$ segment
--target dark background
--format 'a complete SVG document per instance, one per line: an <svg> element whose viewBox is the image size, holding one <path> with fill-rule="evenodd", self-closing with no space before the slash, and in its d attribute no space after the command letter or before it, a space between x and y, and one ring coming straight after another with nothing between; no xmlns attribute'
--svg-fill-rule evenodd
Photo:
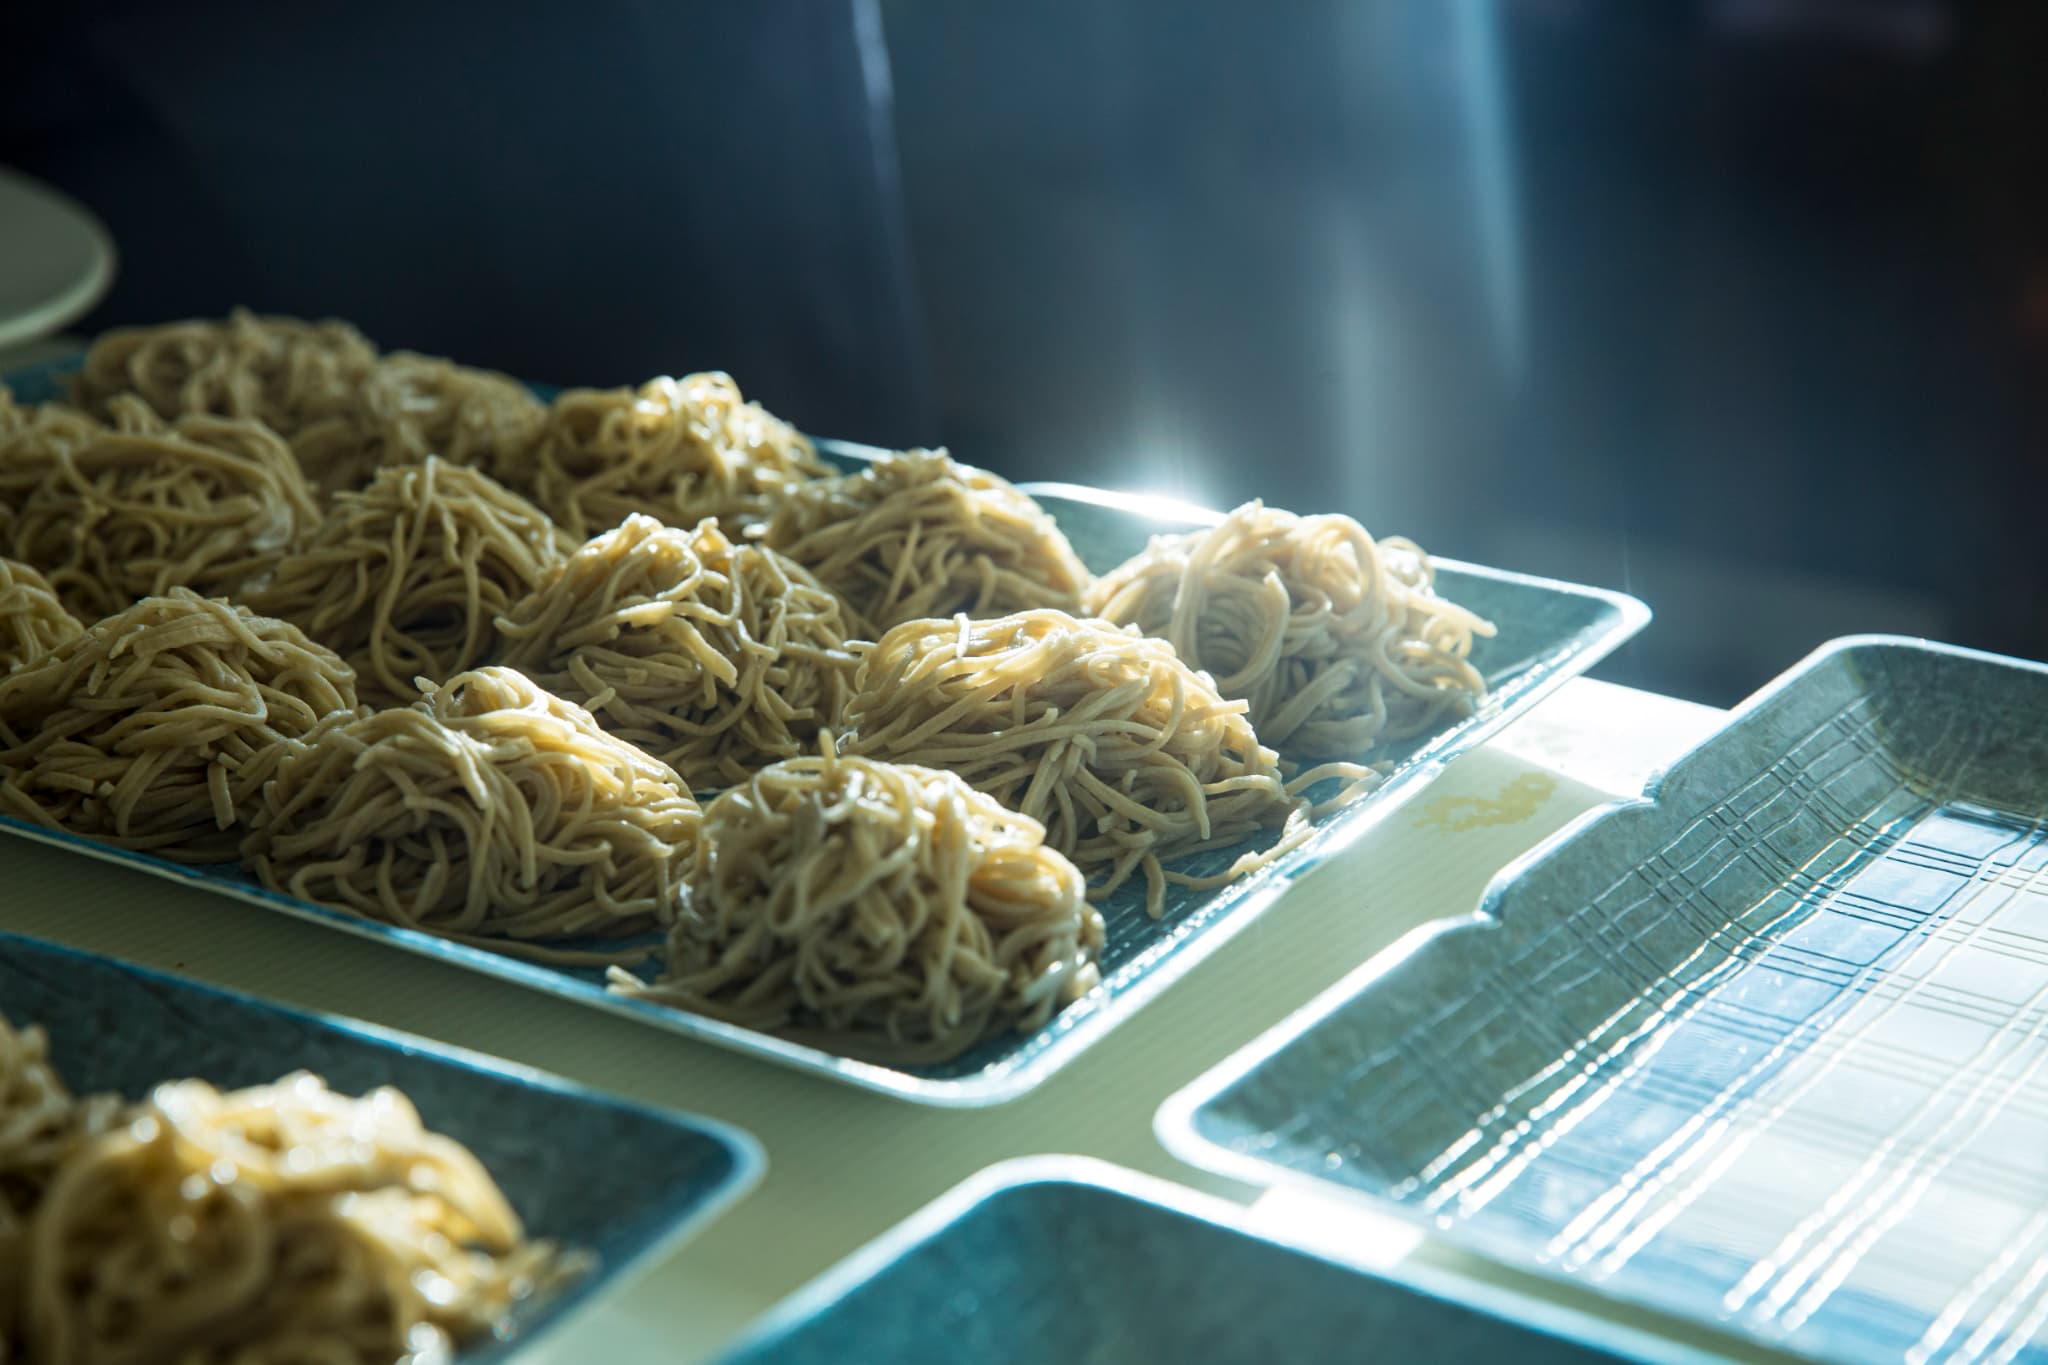
<svg viewBox="0 0 2048 1365"><path fill-rule="evenodd" d="M88 327L253 308L351 318L374 338L556 382L613 384L712 366L811 431L894 445L939 444L1010 475L1150 488L1220 505L1257 495L1300 510L1340 509L1449 555L1631 589L1659 618L1605 675L1726 704L1833 634L1896 629L2039 657L2048 653L2048 565L2037 530L2048 400L2048 5L1917 0L1373 0L1049 0L1021 6L894 0L708 4L127 3L11 15L18 36L0 62L0 159L68 188L109 222L124 271Z"/></svg>

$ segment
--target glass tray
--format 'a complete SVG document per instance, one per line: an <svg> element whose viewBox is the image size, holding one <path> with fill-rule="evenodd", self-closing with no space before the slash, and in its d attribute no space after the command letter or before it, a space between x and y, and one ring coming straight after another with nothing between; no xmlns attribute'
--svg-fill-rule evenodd
<svg viewBox="0 0 2048 1365"><path fill-rule="evenodd" d="M2048 667L1918 641L1861 636L1828 645L1755 697L1636 801L1593 813L1502 873L1475 916L1421 929L1174 1099L1159 1114L1160 1136L1184 1158L1245 1180L1299 1182L1370 1197L1470 1249L1811 1356L1848 1361L1975 1362L2048 1360L2048 1022Z"/></svg>

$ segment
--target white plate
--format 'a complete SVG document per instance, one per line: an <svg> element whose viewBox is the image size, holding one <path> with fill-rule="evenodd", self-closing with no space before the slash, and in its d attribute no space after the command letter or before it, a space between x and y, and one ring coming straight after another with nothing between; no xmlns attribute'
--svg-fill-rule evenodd
<svg viewBox="0 0 2048 1365"><path fill-rule="evenodd" d="M96 217L69 197L17 172L0 167L0 347L18 346L57 331L86 313L103 296L115 276L116 254L111 237Z"/></svg>

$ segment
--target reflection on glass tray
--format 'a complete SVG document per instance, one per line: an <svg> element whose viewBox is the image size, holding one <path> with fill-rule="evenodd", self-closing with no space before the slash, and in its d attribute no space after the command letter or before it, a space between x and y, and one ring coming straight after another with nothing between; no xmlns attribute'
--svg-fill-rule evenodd
<svg viewBox="0 0 2048 1365"><path fill-rule="evenodd" d="M1200 1361L1208 1365L1264 1365L1278 1361L1405 1361L1512 1362L1516 1365L1584 1365L1630 1359L1678 1363L1702 1358L1679 1347L1500 1291L1413 1270L1375 1276L1260 1236L1240 1209L1104 1163L1074 1157L1035 1157L1004 1163L977 1175L790 1297L721 1359L721 1365L833 1365L851 1359L1017 1365Z"/></svg>
<svg viewBox="0 0 2048 1365"><path fill-rule="evenodd" d="M1276 899L1289 883L1384 819L1431 780L1455 755L1484 741L1565 681L1587 670L1642 628L1650 614L1641 602L1621 594L1437 558L1439 591L1497 623L1498 635L1476 641L1470 658L1488 682L1489 695L1475 713L1430 736L1374 753L1396 764L1389 780L1367 797L1325 818L1307 845L1219 891L1169 888L1164 918L1155 922L1144 913L1142 879L1135 879L1102 907L1108 930L1101 962L1103 985L1035 1032L991 1038L951 1061L923 1066L886 1066L835 1054L808 1045L606 992L602 969L540 966L323 908L272 892L233 869L185 867L0 817L0 835L19 835L395 945L631 1018L855 1085L932 1105L973 1106L1009 1100L1031 1089L1211 952ZM1104 571L1143 548L1150 535L1189 529L1216 515L1145 497L1055 484L1023 484L1051 513L1092 571ZM21 402L57 397L65 364L7 377ZM848 443L820 441L819 452L840 467L858 467L882 452ZM1225 870L1241 851L1227 848L1181 862L1178 869L1199 874Z"/></svg>
<svg viewBox="0 0 2048 1365"><path fill-rule="evenodd" d="M1369 1194L1471 1248L1805 1353L1843 1360L1950 1362L2048 1359L2039 1339L2048 1313L2048 667L1914 641L1862 636L1825 647L1759 695L1637 802L1594 814L1500 875L1476 918L1422 929L1167 1105L1160 1134L1188 1159L1248 1179L1294 1178Z"/></svg>
<svg viewBox="0 0 2048 1365"><path fill-rule="evenodd" d="M241 995L16 935L0 933L0 1013L19 1026L44 1025L58 1071L78 1093L113 1091L137 1100L162 1081L197 1077L224 1089L266 1084L298 1069L313 1071L342 1093L358 1095L381 1085L396 1085L413 1101L427 1127L457 1139L477 1155L511 1201L530 1235L596 1254L596 1269L562 1291L519 1304L502 1338L458 1351L457 1365L509 1359L532 1343L536 1334L620 1281L629 1271L673 1250L754 1187L765 1165L754 1139L718 1122L642 1108L538 1073L386 1030L267 1004ZM631 1152L628 1161L580 1160L581 1153Z"/></svg>

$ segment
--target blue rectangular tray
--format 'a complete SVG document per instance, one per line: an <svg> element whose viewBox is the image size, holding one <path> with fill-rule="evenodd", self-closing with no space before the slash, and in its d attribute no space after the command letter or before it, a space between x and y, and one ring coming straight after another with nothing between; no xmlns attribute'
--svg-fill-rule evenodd
<svg viewBox="0 0 2048 1365"><path fill-rule="evenodd" d="M41 1023L49 1032L54 1063L75 1093L114 1091L138 1100L160 1081L197 1077L224 1088L265 1084L295 1070L310 1070L347 1095L390 1084L408 1094L428 1127L463 1142L481 1159L533 1235L595 1254L595 1269L565 1288L516 1307L504 1337L459 1352L461 1365L508 1360L587 1301L621 1284L632 1272L675 1249L757 1184L766 1164L756 1141L728 1125L626 1103L538 1073L383 1029L286 1008L17 935L0 933L0 1012L18 1026ZM601 1153L631 1153L631 1161L595 1159Z"/></svg>
<svg viewBox="0 0 2048 1365"><path fill-rule="evenodd" d="M1100 1162L1076 1157L1034 1157L1003 1163L966 1182L784 1301L723 1357L719 1365L835 1365L847 1361L972 1361L979 1365L1199 1361L1209 1365L1264 1365L1277 1361L1492 1361L1531 1365L1585 1365L1631 1359L1674 1363L1706 1358L1660 1340L1499 1291L1412 1270L1373 1276L1249 1231L1243 1210Z"/></svg>
<svg viewBox="0 0 2048 1365"><path fill-rule="evenodd" d="M705 1041L906 1100L938 1106L980 1106L1017 1098L1040 1083L1246 926L1296 879L1379 823L1433 779L1454 756L1483 742L1573 676L1583 673L1645 626L1650 612L1640 601L1621 594L1438 558L1438 590L1498 624L1497 636L1476 642L1472 657L1491 691L1476 713L1384 755L1396 763L1391 778L1370 796L1325 818L1307 845L1219 891L1169 888L1165 916L1155 922L1144 913L1142 884L1130 884L1102 908L1107 928L1100 988L1032 1033L993 1037L951 1061L923 1066L884 1066L605 991L602 970L539 966L310 904L269 891L235 869L192 869L0 816L0 833L30 838L393 945ZM1185 530L1217 518L1217 514L1145 497L1058 484L1021 484L1049 510L1091 570L1104 571L1141 549L1152 534ZM55 397L69 361L7 379L23 402ZM842 442L820 441L820 452L840 467L859 468L883 451ZM1221 871L1238 851L1222 850L1186 865L1191 872Z"/></svg>
<svg viewBox="0 0 2048 1365"><path fill-rule="evenodd" d="M1826 646L1750 701L1636 801L1591 814L1500 875L1476 916L1422 929L1172 1100L1158 1118L1161 1137L1186 1159L1245 1180L1298 1180L1369 1196L1473 1250L1803 1353L1845 1361L2048 1361L2048 705L2048 667L1914 640L1860 636Z"/></svg>

